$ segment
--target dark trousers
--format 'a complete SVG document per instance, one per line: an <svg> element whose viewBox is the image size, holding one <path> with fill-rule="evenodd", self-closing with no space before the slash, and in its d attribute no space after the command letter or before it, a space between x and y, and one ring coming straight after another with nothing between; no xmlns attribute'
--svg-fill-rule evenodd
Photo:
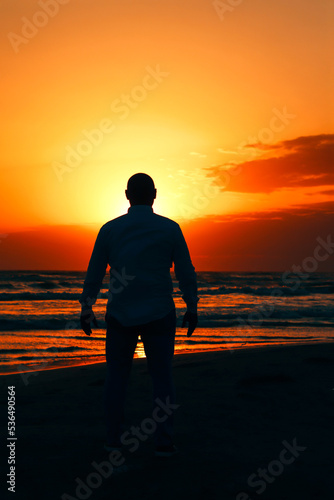
<svg viewBox="0 0 334 500"><path fill-rule="evenodd" d="M148 370L153 382L153 393L154 407L157 407L156 398L163 402L174 403L175 397L172 375L172 362L174 350L176 323L176 315L175 308L163 318L142 325L126 327L121 324L113 317L106 315L105 319L107 324L106 347L107 373L105 384L105 412L107 431L107 442L115 446L119 445L122 432L122 424L123 420L125 395L133 358L139 334L143 343L146 357ZM155 442L157 446L168 446L172 444L173 414L170 414L156 423Z"/></svg>

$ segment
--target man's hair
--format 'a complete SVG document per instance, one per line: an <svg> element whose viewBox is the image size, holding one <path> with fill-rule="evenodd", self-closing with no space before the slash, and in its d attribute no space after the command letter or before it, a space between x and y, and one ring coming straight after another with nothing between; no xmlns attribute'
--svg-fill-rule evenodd
<svg viewBox="0 0 334 500"><path fill-rule="evenodd" d="M127 184L127 197L132 204L152 204L156 194L155 187L153 180L149 175L142 173L137 173L130 177Z"/></svg>

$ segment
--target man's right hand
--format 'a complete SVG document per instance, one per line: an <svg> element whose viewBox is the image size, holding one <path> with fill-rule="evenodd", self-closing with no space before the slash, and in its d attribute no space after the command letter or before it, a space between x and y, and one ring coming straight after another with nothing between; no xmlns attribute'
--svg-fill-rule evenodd
<svg viewBox="0 0 334 500"><path fill-rule="evenodd" d="M182 324L182 328L187 326L186 325L188 322L188 326L187 337L190 337L196 328L198 321L198 317L196 313L192 313L188 311L187 311L184 316Z"/></svg>

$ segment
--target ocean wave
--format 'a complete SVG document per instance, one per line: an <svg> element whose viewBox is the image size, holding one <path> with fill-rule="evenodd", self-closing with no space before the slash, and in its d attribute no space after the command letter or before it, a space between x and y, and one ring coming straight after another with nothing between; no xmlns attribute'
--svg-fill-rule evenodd
<svg viewBox="0 0 334 500"><path fill-rule="evenodd" d="M238 287L229 288L224 286L220 286L219 288L214 290L206 289L204 294L213 295L223 295L236 294L243 295L266 296L280 296L284 297L295 296L305 296L321 294L334 294L334 286L329 285L325 286L301 287L295 290L289 287L280 286L274 287L254 287L250 286Z"/></svg>
<svg viewBox="0 0 334 500"><path fill-rule="evenodd" d="M44 289L53 289L60 288L58 289L67 288L74 288L78 289L82 288L83 284L82 282L78 283L79 282L61 281L56 280L50 281L45 280L45 281L33 283L29 285L30 287Z"/></svg>
<svg viewBox="0 0 334 500"><path fill-rule="evenodd" d="M0 324L0 331L22 331L45 330L54 330L71 331L81 329L79 322L76 317L76 321L71 321L58 318L44 319L28 319L17 319L13 320L9 319L1 319ZM105 324L104 321L98 321L98 328L94 327L94 329L98 329L105 328Z"/></svg>
<svg viewBox="0 0 334 500"><path fill-rule="evenodd" d="M38 301L65 300L69 300L78 302L81 292L75 291L77 292L65 292L60 290L56 291L36 292L24 291L8 293L0 293L0 301L11 301L9 302L26 300L27 301ZM98 293L98 298L102 298L107 299L108 295L107 291Z"/></svg>
<svg viewBox="0 0 334 500"><path fill-rule="evenodd" d="M85 335L83 331L81 335L77 335L73 336L65 334L66 330L57 330L62 334L58 335L53 333L53 331L47 332L49 331L43 331L43 333L39 333L39 330L31 330L34 332L33 337L37 339L37 338L48 339L62 339L62 341L71 341L76 340L85 341L91 344L91 343L105 341L105 334L102 336L89 336ZM12 331L14 330L5 332L6 337L11 336L15 338L14 342L17 341L17 337L20 340L27 338L30 338L30 330L23 331L21 330ZM95 333L95 326L94 331Z"/></svg>
<svg viewBox="0 0 334 500"><path fill-rule="evenodd" d="M0 354L15 354L24 353L28 351L28 349L13 348L11 349L0 349Z"/></svg>
<svg viewBox="0 0 334 500"><path fill-rule="evenodd" d="M18 360L27 360L25 361L32 360L36 362L36 364L41 362L41 364L45 363L47 359L53 360L56 358L53 356L43 356L39 357L26 355L27 356L23 356L15 358L16 362ZM87 354L80 354L72 356L66 356L64 359L80 358L81 359L94 357L104 357L105 359L105 354L93 353L95 354L89 353Z"/></svg>
<svg viewBox="0 0 334 500"><path fill-rule="evenodd" d="M82 288L83 284L83 282L82 281L78 282L74 281L59 281L58 283L59 287L66 288Z"/></svg>
<svg viewBox="0 0 334 500"><path fill-rule="evenodd" d="M55 292L49 292L49 291L42 293L37 293L26 291L27 292L0 293L0 301L18 301L25 300L29 301L58 300L69 300L78 301L80 294L73 292L61 292L63 291Z"/></svg>
<svg viewBox="0 0 334 500"><path fill-rule="evenodd" d="M31 347L22 349L22 348L0 349L0 354L19 354L33 352L47 352L51 353L64 352L72 352L79 351L84 350L82 351L90 350L89 348L77 346L57 347L52 346L54 347L44 348L36 348L32 349Z"/></svg>
<svg viewBox="0 0 334 500"><path fill-rule="evenodd" d="M277 322L265 320L249 320L248 321L246 317L243 321L238 320L232 321L199 321L198 327L203 328L250 328L248 329L257 328L270 328L274 330L278 330L284 328L289 328L293 327L298 328L308 327L334 328L334 322L329 324L328 322L319 321L315 322L305 321L281 321Z"/></svg>
<svg viewBox="0 0 334 500"><path fill-rule="evenodd" d="M45 289L53 289L58 287L58 284L52 281L42 281L44 282L39 282L30 284L31 287Z"/></svg>

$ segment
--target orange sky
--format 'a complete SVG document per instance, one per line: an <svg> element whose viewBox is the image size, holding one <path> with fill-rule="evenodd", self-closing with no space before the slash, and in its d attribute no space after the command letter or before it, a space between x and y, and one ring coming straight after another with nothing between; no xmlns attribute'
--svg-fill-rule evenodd
<svg viewBox="0 0 334 500"><path fill-rule="evenodd" d="M98 228L105 222L125 212L128 206L124 196L126 181L135 172L144 171L154 178L158 192L155 211L178 221L187 235L196 268L200 270L283 269L308 255L319 235L326 236L333 225L334 178L333 173L333 65L332 60L333 32L330 20L334 9L332 3L307 0L268 0L232 2L215 2L204 0L150 0L140 1L46 0L22 2L3 0L0 6L0 26L3 39L0 50L2 64L1 125L0 269L84 269ZM300 236L292 245L289 231ZM330 269L331 260L321 265ZM246 230L248 240L241 242Z"/></svg>

